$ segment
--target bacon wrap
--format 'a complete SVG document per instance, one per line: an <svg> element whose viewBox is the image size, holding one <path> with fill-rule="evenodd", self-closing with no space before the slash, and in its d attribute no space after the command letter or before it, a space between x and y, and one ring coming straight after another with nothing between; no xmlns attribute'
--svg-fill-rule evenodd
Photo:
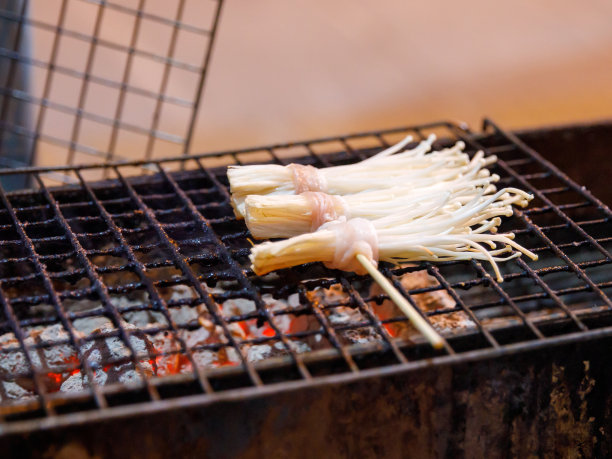
<svg viewBox="0 0 612 459"><path fill-rule="evenodd" d="M345 201L341 196L331 195L321 192L308 191L301 194L307 199L307 200L311 209L311 231L315 231L321 226L326 223L337 219L342 216L348 217L348 207Z"/></svg>
<svg viewBox="0 0 612 459"><path fill-rule="evenodd" d="M328 268L354 272L361 275L368 273L356 258L357 253L366 256L376 267L378 260L378 239L376 230L373 224L368 220L361 218L354 218L349 220L343 219L338 220L327 223L320 227L318 231L325 230L329 230L335 232L336 238L334 257L333 261L325 264Z"/></svg>
<svg viewBox="0 0 612 459"><path fill-rule="evenodd" d="M292 173L292 178L295 190L295 194L299 194L310 191L315 192L326 192L327 188L327 183L325 178L318 169L312 166L293 163L287 166Z"/></svg>

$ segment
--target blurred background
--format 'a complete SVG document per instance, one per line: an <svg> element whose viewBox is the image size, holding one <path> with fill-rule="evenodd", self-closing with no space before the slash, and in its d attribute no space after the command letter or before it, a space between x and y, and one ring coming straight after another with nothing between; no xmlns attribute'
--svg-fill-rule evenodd
<svg viewBox="0 0 612 459"><path fill-rule="evenodd" d="M447 119L466 121L477 129L483 116L490 116L506 127L522 127L612 116L612 1L602 0L589 2L517 0L509 3L480 0L449 1L353 0L285 2L281 0L251 1L229 0L224 11L198 131L201 148L244 145Z"/></svg>
<svg viewBox="0 0 612 459"><path fill-rule="evenodd" d="M483 0L446 1L302 0L227 0L224 4L199 109L188 104L198 99L198 83L211 34L203 33L213 27L217 1L209 0L31 0L17 51L31 60L20 63L11 86L30 95L3 104L3 112L11 112L22 130L39 128L37 165L100 162L99 152L125 158L161 157L183 153L185 140L191 136L189 152L229 149L446 119L465 121L477 130L483 116L489 116L509 129L612 117L612 2L605 0L585 2L543 0L537 1L492 2ZM23 0L0 0L0 34L7 45L15 36ZM77 107L91 115L75 122L78 114L66 108ZM9 50L0 55L0 68L12 59ZM193 111L197 114L192 136L187 131ZM5 137L20 136L19 131L5 126ZM0 87L6 87L6 72L0 71ZM171 64L159 57L173 55ZM157 134L146 133L154 125ZM99 40L92 44L93 31ZM128 51L132 43L137 52Z"/></svg>

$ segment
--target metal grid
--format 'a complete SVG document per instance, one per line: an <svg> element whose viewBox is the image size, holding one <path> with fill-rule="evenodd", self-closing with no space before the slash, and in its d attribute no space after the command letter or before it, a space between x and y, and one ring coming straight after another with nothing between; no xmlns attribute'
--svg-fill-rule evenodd
<svg viewBox="0 0 612 459"><path fill-rule="evenodd" d="M136 0L125 2L98 0L8 0L0 4L0 162L4 168L33 165L38 150L41 157L52 157L55 164L71 165L130 158L130 151L140 151L139 155L130 159L149 159L159 155L158 150L177 155L188 154L223 0L200 2L193 0ZM136 71L147 71L147 79L139 78ZM5 186L29 185L5 182ZM171 120L181 120L180 129ZM114 107L111 113L106 107Z"/></svg>
<svg viewBox="0 0 612 459"><path fill-rule="evenodd" d="M612 333L610 209L513 136L487 120L488 135L479 135L452 123L440 123L229 152L149 162L150 176L130 176L145 162L0 171L0 175L30 175L38 189L27 192L0 192L0 304L1 412L6 423L37 417L57 418L64 413L86 410L104 411L119 404L150 403L196 394L212 399L235 389L259 391L265 386L309 385L324 377L354 377L383 369L408 368L496 356ZM360 160L409 133L423 139L433 131L439 135L439 147L463 138L472 153L481 148L500 157L495 169L504 184L522 187L535 195L533 203L503 224L502 231L513 231L520 243L541 256L538 262L520 259L500 265L505 282L499 284L481 262L450 262L381 269L417 309L419 296L442 291L453 299L454 306L420 311L436 327L440 319L462 316L473 325L459 330L442 330L446 347L437 354L418 336L409 342L393 335L391 326L408 320L400 315L381 318L379 309L387 297L372 290L368 278L325 269L318 262L259 278L248 269L249 235L244 223L235 219L229 201L225 165L264 161L285 164L296 161L322 167ZM424 270L435 280L432 284L407 289L401 281L403 274ZM78 185L48 188L40 175L51 172L71 175ZM287 332L280 323L286 317L301 318L315 324L306 330ZM216 340L194 344L191 337L211 323L218 332ZM155 314L154 324L135 326L126 318L135 311ZM78 320L102 319L110 325L85 333L78 329ZM237 313L224 308L227 301L240 299L255 305L250 311ZM257 362L251 351L264 344L278 351L276 356ZM60 389L60 383L78 373L83 387L72 393ZM109 171L110 180L90 182L83 177L90 169ZM265 299L269 294L285 299L296 294L299 301L274 308ZM333 287L340 295L331 302L320 301L312 292ZM351 320L338 323L332 316L341 307L357 312ZM28 388L27 396L11 399L6 383ZM107 375L118 368L129 369L128 381L114 381ZM347 333L361 333L374 338L364 343L346 341ZM236 326L266 331L256 336L236 334ZM167 293L178 285L191 293L179 298ZM304 340L316 340L319 349L299 347ZM136 294L140 300L122 304L118 298ZM178 371L169 374L164 369L169 358ZM50 339L39 330L60 330ZM188 321L181 314L186 311L197 311ZM74 310L74 303L85 302L88 307ZM155 346L160 336L170 347ZM56 350L63 358L49 363ZM109 351L111 340L121 351ZM229 364L218 359L234 355Z"/></svg>

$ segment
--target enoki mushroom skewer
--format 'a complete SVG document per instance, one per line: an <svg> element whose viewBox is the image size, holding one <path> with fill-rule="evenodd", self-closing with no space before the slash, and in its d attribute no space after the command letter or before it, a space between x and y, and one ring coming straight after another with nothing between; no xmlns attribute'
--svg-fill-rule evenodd
<svg viewBox="0 0 612 459"><path fill-rule="evenodd" d="M461 202L461 195L452 200L449 192L436 202L430 202L427 208L413 209L371 221L361 218L347 220L343 218L323 224L317 231L274 242L265 242L253 247L250 257L253 271L261 275L271 271L311 262L322 261L327 267L364 274L369 273L422 334L437 348L443 346L443 340L423 318L376 268L379 260L387 261L395 264L410 261L482 260L491 263L499 282L504 282L496 262L512 259L523 254L535 260L538 256L514 242L514 234L496 234L502 216L512 216L512 204L526 206L533 196L514 188L506 188L490 196L485 195L483 189L467 203Z"/></svg>
<svg viewBox="0 0 612 459"><path fill-rule="evenodd" d="M255 238L291 237L286 241L267 242L254 247L251 254L252 267L256 275L309 262L321 261L329 267L371 275L435 348L442 347L444 341L431 326L377 269L378 259L398 264L402 261L476 259L491 262L499 281L503 281L496 262L512 258L523 253L533 258L538 257L514 242L512 234L494 235L501 222L500 216L512 215L512 204L525 206L532 197L520 190L509 188L497 192L493 183L499 179L484 167L496 161L495 157L486 157L479 151L471 161L463 151L462 141L449 148L427 154L435 137L431 136L413 149L399 153L412 139L408 137L398 144L360 163L323 169L294 165L284 166L268 165L235 167L228 170L234 209L237 217L244 217Z"/></svg>
<svg viewBox="0 0 612 459"><path fill-rule="evenodd" d="M291 237L318 229L324 223L341 217L352 218L364 218L371 220L397 214L410 209L427 209L429 205L450 194L453 203L466 203L483 190L488 193L497 191L493 183L499 180L499 176L490 174L488 169L482 167L486 164L481 154L477 154L468 167L461 167L462 172L451 180L443 182L429 183L425 185L412 184L342 196L316 192L306 192L299 195L250 195L245 200L244 212L247 225L255 238L278 238Z"/></svg>
<svg viewBox="0 0 612 459"><path fill-rule="evenodd" d="M455 201L441 200L430 205L429 209L418 209L419 216L415 216L415 211L411 209L401 213L370 221L362 218L341 219L322 225L317 231L274 242L267 242L254 246L251 252L252 267L256 274L263 274L275 270L316 261L320 261L333 268L343 269L363 274L364 270L348 261L356 253L364 253L374 264L379 260L395 263L417 261L481 260L491 263L498 282L504 282L496 262L514 258L523 254L535 260L537 256L514 241L514 233L496 234L502 216L512 216L512 204L525 206L533 196L514 188L504 188L489 197L481 193L465 204ZM347 253L342 262L338 261L343 252Z"/></svg>
<svg viewBox="0 0 612 459"><path fill-rule="evenodd" d="M430 152L436 135L430 135L427 139L421 142L414 149L402 151L405 146L412 141L412 137L408 136L397 144L363 161L352 164L318 169L308 165L292 164L285 166L270 164L239 166L230 166L227 172L232 198L231 202L237 217L245 218L245 199L250 195L296 195L305 192L322 192L335 195L345 195L409 184L413 187L419 187L451 180L464 173L464 167L470 165L470 159L463 151L465 144L460 141L453 146L439 151ZM495 161L495 156L484 158L481 152L478 160L488 164Z"/></svg>

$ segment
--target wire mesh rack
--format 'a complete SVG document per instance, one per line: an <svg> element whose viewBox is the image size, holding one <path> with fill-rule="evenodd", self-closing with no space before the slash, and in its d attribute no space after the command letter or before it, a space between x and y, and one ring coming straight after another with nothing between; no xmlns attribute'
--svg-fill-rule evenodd
<svg viewBox="0 0 612 459"><path fill-rule="evenodd" d="M485 136L448 122L242 150L161 160L5 170L0 175L28 175L37 188L19 192L0 191L0 354L0 407L6 433L32 418L57 419L70 413L92 410L103 417L119 405L155 406L191 395L213 400L221 394L314 384L323 378L358 378L371 372L408 370L433 365L492 357L612 334L611 210L514 136L487 120ZM316 262L258 278L250 271L248 257L251 244L245 223L235 219L229 200L226 165L256 162L301 163L323 167L361 160L409 133L421 139L434 132L439 136L438 147L463 139L471 155L479 148L500 158L494 168L504 185L519 186L536 196L528 209L517 211L500 229L514 232L518 242L539 255L539 261L516 259L500 265L505 282L499 283L481 262L424 263L399 267L382 264L382 271L445 339L444 349L436 352L414 332L400 312L389 308L389 300L367 278L326 269ZM73 185L51 187L40 177L51 172L71 176ZM110 178L100 181L86 180L87 172L105 170ZM428 280L423 283L405 283L415 273ZM142 176L140 167L146 162L148 174Z"/></svg>
<svg viewBox="0 0 612 459"><path fill-rule="evenodd" d="M118 2L102 0L2 0L0 4L0 167L17 167L37 164L85 164L102 160L111 161L123 158L148 159L161 155L181 155L189 152L223 0L133 0ZM22 188L32 184L18 182L16 177L5 178L4 186L13 189ZM58 173L47 175L61 181L69 179Z"/></svg>

